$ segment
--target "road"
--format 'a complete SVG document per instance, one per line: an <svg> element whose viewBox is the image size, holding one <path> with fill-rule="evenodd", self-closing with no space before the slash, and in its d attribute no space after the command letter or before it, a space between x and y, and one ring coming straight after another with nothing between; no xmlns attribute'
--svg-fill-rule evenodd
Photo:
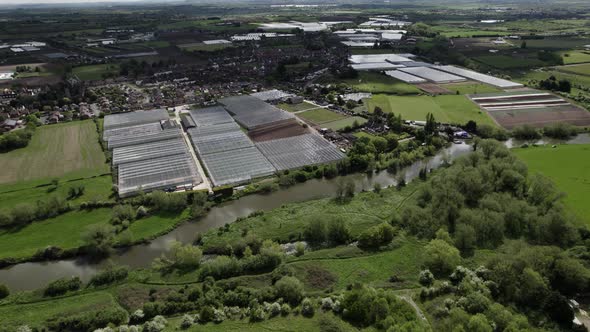
<svg viewBox="0 0 590 332"><path fill-rule="evenodd" d="M197 166L197 169L201 178L203 182L197 186L194 187L193 190L202 190L206 189L210 193L212 193L212 186L199 160L198 159L193 147L190 139L187 133L183 130L181 130L184 139L189 148L190 153L194 161ZM174 106L175 120L180 126L181 124L180 115L182 111L190 109L189 105Z"/></svg>

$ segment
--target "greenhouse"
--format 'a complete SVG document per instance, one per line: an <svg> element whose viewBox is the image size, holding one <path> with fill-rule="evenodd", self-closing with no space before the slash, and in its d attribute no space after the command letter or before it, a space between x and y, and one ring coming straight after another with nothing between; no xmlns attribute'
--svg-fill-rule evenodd
<svg viewBox="0 0 590 332"><path fill-rule="evenodd" d="M114 149L112 155L112 162L113 166L117 166L121 164L126 163L150 159L157 158L179 154L185 154L188 152L188 148L185 142L182 138L175 138L173 139L159 141L136 145L122 147Z"/></svg>
<svg viewBox="0 0 590 332"><path fill-rule="evenodd" d="M164 140L182 137L182 132L178 129L170 129L154 133L133 135L131 136L113 137L108 140L108 149L111 150L119 147L135 145Z"/></svg>
<svg viewBox="0 0 590 332"><path fill-rule="evenodd" d="M118 170L118 187L120 197L126 197L143 190L144 191L175 189L178 187L183 187L190 189L203 181L198 174L196 165L187 150L186 153L120 164Z"/></svg>
<svg viewBox="0 0 590 332"><path fill-rule="evenodd" d="M278 171L298 168L303 166L334 162L344 158L344 154L336 147L317 134L306 134L303 135L267 141L256 144L262 153L273 165Z"/></svg>
<svg viewBox="0 0 590 332"><path fill-rule="evenodd" d="M268 161L256 147L249 147L240 149L221 152L203 155L200 157L211 179L214 186L219 186L231 184L236 184L249 182L253 178L268 176L274 174L275 170L271 163Z"/></svg>
<svg viewBox="0 0 590 332"><path fill-rule="evenodd" d="M168 111L161 109L157 110L145 111L141 111L122 113L108 115L104 117L104 130L106 131L114 128L127 127L143 124L159 122L163 120L169 119Z"/></svg>

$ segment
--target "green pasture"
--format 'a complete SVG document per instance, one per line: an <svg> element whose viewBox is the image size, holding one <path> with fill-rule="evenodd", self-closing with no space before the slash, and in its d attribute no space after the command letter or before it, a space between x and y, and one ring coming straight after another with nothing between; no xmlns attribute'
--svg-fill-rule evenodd
<svg viewBox="0 0 590 332"><path fill-rule="evenodd" d="M414 86L385 75L380 73L372 72L359 72L359 78L342 80L340 82L348 85L359 91L374 93L395 94L400 95L419 94L420 90Z"/></svg>
<svg viewBox="0 0 590 332"><path fill-rule="evenodd" d="M346 118L346 116L329 110L324 108L319 108L296 114L300 117L315 124L321 124L334 121L339 120Z"/></svg>
<svg viewBox="0 0 590 332"><path fill-rule="evenodd" d="M528 165L530 173L538 172L550 178L557 186L561 190L567 194L565 202L577 215L586 225L590 225L590 206L587 199L590 195L590 145L573 145L560 145L555 148L548 146L513 149L512 151L524 161Z"/></svg>
<svg viewBox="0 0 590 332"><path fill-rule="evenodd" d="M460 95L418 96L399 96L375 95L366 101L369 111L372 112L376 107L380 107L384 112L397 114L401 114L403 119L408 120L412 120L425 121L427 113L432 113L437 122L464 124L470 120L476 121L479 124L487 124L495 126L495 122L489 117L487 113L481 110L473 103L464 96Z"/></svg>
<svg viewBox="0 0 590 332"><path fill-rule="evenodd" d="M82 80L87 81L92 81L99 80L103 79L103 74L108 74L110 75L119 73L119 66L115 64L99 64L97 65L92 65L77 67L73 68L72 72L76 75Z"/></svg>

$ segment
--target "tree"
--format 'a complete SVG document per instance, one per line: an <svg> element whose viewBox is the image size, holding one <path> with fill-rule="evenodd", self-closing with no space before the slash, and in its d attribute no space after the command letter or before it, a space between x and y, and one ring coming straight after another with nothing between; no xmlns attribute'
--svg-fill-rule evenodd
<svg viewBox="0 0 590 332"><path fill-rule="evenodd" d="M308 242L316 244L320 244L328 240L328 231L326 223L324 216L317 215L311 217L308 221L304 231L304 237Z"/></svg>
<svg viewBox="0 0 590 332"><path fill-rule="evenodd" d="M522 48L520 49L525 49L527 48L527 44L526 41L523 40L520 47Z"/></svg>
<svg viewBox="0 0 590 332"><path fill-rule="evenodd" d="M517 297L521 302L521 304L532 307L540 306L543 302L548 293L548 288L545 281L540 274L532 269L527 267L523 271L520 278L520 285L519 294Z"/></svg>
<svg viewBox="0 0 590 332"><path fill-rule="evenodd" d="M425 265L436 275L440 276L449 274L460 262L461 258L458 250L454 247L442 240L434 239L425 247Z"/></svg>
<svg viewBox="0 0 590 332"><path fill-rule="evenodd" d="M347 223L343 220L334 217L328 220L327 229L327 235L330 241L335 244L347 244L351 237L351 233Z"/></svg>
<svg viewBox="0 0 590 332"><path fill-rule="evenodd" d="M490 323L484 315L480 313L473 316L470 319L467 326L468 327L468 331L473 332L493 332L493 329Z"/></svg>
<svg viewBox="0 0 590 332"><path fill-rule="evenodd" d="M285 276L275 283L275 287L278 297L281 297L285 301L292 305L298 305L303 297L303 284L297 278L289 276Z"/></svg>
<svg viewBox="0 0 590 332"><path fill-rule="evenodd" d="M104 256L110 254L111 248L114 238L114 229L112 226L105 224L96 224L88 227L82 237L83 241L85 244L85 248L90 255L99 257Z"/></svg>
<svg viewBox="0 0 590 332"><path fill-rule="evenodd" d="M392 226L387 223L383 223L376 226L371 227L363 232L359 237L358 242L358 246L362 248L371 248L375 249L388 244L392 241L395 235L395 230Z"/></svg>
<svg viewBox="0 0 590 332"><path fill-rule="evenodd" d="M184 245L181 242L175 241L172 244L169 254L156 259L153 264L156 269L163 270L172 268L185 269L196 269L200 264L202 257L202 253L201 249L190 244Z"/></svg>
<svg viewBox="0 0 590 332"><path fill-rule="evenodd" d="M456 247L463 252L468 252L476 248L476 235L475 231L472 226L461 223L456 226L454 237L454 242Z"/></svg>
<svg viewBox="0 0 590 332"><path fill-rule="evenodd" d="M574 318L574 313L573 309L569 305L567 299L562 295L557 292L551 292L547 299L545 303L544 308L548 315L555 321L565 326L571 326L572 321Z"/></svg>
<svg viewBox="0 0 590 332"><path fill-rule="evenodd" d="M426 124L424 128L425 133L428 135L433 135L436 133L437 129L437 124L434 116L432 113L428 113L426 117Z"/></svg>
<svg viewBox="0 0 590 332"><path fill-rule="evenodd" d="M430 286L434 283L435 279L433 274L429 271L431 270L425 269L427 270L422 270L419 275L419 280L420 284L426 287Z"/></svg>

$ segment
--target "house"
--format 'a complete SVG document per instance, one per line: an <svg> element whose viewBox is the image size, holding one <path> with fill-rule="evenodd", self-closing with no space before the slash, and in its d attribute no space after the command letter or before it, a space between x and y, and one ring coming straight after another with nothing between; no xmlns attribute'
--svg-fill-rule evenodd
<svg viewBox="0 0 590 332"><path fill-rule="evenodd" d="M56 111L54 111L49 115L47 119L47 123L55 124L59 122L63 117L60 112Z"/></svg>
<svg viewBox="0 0 590 332"><path fill-rule="evenodd" d="M6 130L11 130L16 128L18 124L17 120L12 119L8 119L4 121L2 125L2 128Z"/></svg>
<svg viewBox="0 0 590 332"><path fill-rule="evenodd" d="M293 96L288 98L288 102L291 104L298 104L303 103L304 99L303 97L299 96Z"/></svg>

